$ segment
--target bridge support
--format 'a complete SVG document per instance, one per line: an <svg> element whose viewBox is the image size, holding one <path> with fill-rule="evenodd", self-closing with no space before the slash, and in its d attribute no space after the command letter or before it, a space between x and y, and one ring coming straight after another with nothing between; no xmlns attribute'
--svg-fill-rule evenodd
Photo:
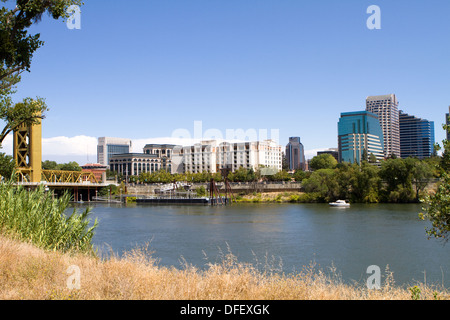
<svg viewBox="0 0 450 320"><path fill-rule="evenodd" d="M14 132L13 154L17 169L21 170L25 170L29 172L29 182L38 183L41 181L42 171L42 130L41 119L39 122L30 126L23 124L17 129Z"/></svg>

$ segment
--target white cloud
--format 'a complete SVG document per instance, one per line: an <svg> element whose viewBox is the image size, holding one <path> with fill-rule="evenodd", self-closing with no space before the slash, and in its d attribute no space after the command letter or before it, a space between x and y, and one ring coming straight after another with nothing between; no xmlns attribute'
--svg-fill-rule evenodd
<svg viewBox="0 0 450 320"><path fill-rule="evenodd" d="M42 151L43 155L54 155L65 156L76 155L80 156L85 155L89 155L89 156L97 154L97 138L93 137L85 136L81 136L69 137L59 136L61 137L45 138L42 141Z"/></svg>

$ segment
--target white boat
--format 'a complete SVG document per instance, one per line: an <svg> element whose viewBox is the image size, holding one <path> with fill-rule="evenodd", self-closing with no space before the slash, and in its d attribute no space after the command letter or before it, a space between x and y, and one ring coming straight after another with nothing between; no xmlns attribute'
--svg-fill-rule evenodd
<svg viewBox="0 0 450 320"><path fill-rule="evenodd" d="M350 205L351 204L343 200L336 200L338 201L329 203L330 206L341 207L349 207Z"/></svg>

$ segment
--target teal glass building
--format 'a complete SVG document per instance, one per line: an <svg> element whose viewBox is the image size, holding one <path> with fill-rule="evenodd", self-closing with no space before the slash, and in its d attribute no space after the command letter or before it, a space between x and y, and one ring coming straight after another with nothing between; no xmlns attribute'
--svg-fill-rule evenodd
<svg viewBox="0 0 450 320"><path fill-rule="evenodd" d="M384 148L383 133L377 115L367 111L359 111L355 112L342 113L338 125L338 140L339 162L360 163L364 160L368 160L370 155L372 154L376 157L377 161L384 159Z"/></svg>

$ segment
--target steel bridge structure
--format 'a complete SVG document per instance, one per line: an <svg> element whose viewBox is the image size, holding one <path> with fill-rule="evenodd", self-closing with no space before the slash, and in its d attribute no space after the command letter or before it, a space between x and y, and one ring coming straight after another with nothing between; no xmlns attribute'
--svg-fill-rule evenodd
<svg viewBox="0 0 450 320"><path fill-rule="evenodd" d="M42 170L42 127L40 115L36 115L39 121L31 125L23 124L18 128L14 132L13 154L15 163L16 185L32 188L42 185L50 189L57 189L70 190L74 192L74 200L78 202L80 193L87 193L88 199L90 199L90 192L92 189L96 193L98 189L107 186L104 182L97 179L92 172L76 171Z"/></svg>

